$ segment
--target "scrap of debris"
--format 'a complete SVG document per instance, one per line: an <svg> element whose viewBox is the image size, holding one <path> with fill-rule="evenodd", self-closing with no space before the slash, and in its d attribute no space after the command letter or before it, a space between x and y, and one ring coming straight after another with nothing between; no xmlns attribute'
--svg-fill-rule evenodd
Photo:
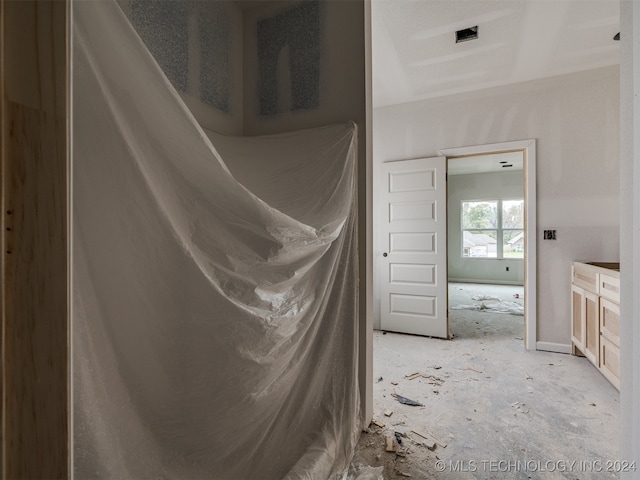
<svg viewBox="0 0 640 480"><path fill-rule="evenodd" d="M396 452L399 450L400 446L397 441L395 436L389 435L387 436L386 437L386 451L389 452Z"/></svg>
<svg viewBox="0 0 640 480"><path fill-rule="evenodd" d="M422 375L422 377L428 379L428 384L436 386L440 386L444 383L444 379L440 377L432 375Z"/></svg>
<svg viewBox="0 0 640 480"><path fill-rule="evenodd" d="M385 410L384 413L385 416L390 417L393 413L393 411L391 410Z"/></svg>
<svg viewBox="0 0 640 480"><path fill-rule="evenodd" d="M520 412L525 414L529 413L529 409L527 407L526 409L526 404L518 402L515 402L511 404L511 406Z"/></svg>
<svg viewBox="0 0 640 480"><path fill-rule="evenodd" d="M431 450L434 449L436 444L443 448L447 448L447 443L440 440L428 431L411 430L411 432L420 437L428 442L425 446ZM427 442L422 442L425 443Z"/></svg>
<svg viewBox="0 0 640 480"><path fill-rule="evenodd" d="M422 376L422 373L420 372L415 372L404 376L408 380L412 380L421 376Z"/></svg>
<svg viewBox="0 0 640 480"><path fill-rule="evenodd" d="M424 405L416 401L403 396L399 395L395 393L390 394L399 402L406 405L413 406L424 406Z"/></svg>
<svg viewBox="0 0 640 480"><path fill-rule="evenodd" d="M490 295L476 295L471 297L472 300L476 301L495 300L499 301L502 300L498 297Z"/></svg>
<svg viewBox="0 0 640 480"><path fill-rule="evenodd" d="M385 426L386 425L382 422L374 418L371 422L372 423L380 428L384 428Z"/></svg>
<svg viewBox="0 0 640 480"><path fill-rule="evenodd" d="M383 382L383 377L379 377L377 380L377 383L381 382L382 380Z"/></svg>
<svg viewBox="0 0 640 480"><path fill-rule="evenodd" d="M408 448L402 446L403 441L402 440L403 435L399 432L394 432L394 435L387 435L385 438L385 444L386 442L385 450L388 452L395 453L396 456L405 457L409 452Z"/></svg>
<svg viewBox="0 0 640 480"><path fill-rule="evenodd" d="M524 315L524 307L522 304L515 302L507 302L497 298L498 297L480 296L472 297L472 300L480 301L480 303L456 305L449 307L454 310L471 310L484 311L492 313L497 313L517 315ZM496 303L484 303L484 300L496 300Z"/></svg>
<svg viewBox="0 0 640 480"><path fill-rule="evenodd" d="M484 372L476 369L472 367L466 367L464 368L459 368L459 370L468 370L481 374L485 373Z"/></svg>
<svg viewBox="0 0 640 480"><path fill-rule="evenodd" d="M396 468L395 471L396 474L401 476L404 477L411 477L411 474L404 472Z"/></svg>
<svg viewBox="0 0 640 480"><path fill-rule="evenodd" d="M415 441L414 442L427 448L432 451L436 448L436 442L434 439L420 433L416 431L412 430L411 432L423 438L418 441L413 440Z"/></svg>

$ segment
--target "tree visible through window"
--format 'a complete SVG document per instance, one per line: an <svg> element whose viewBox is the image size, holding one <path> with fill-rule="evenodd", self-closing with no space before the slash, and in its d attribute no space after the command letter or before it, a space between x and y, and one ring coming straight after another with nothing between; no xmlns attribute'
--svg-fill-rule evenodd
<svg viewBox="0 0 640 480"><path fill-rule="evenodd" d="M524 203L522 198L512 200L496 200L462 201L462 235L463 239L462 252L463 257L490 258L524 258Z"/></svg>

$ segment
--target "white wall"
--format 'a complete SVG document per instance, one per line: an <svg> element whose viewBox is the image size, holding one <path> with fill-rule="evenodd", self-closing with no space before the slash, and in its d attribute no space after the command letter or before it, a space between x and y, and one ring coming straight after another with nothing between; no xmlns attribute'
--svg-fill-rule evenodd
<svg viewBox="0 0 640 480"><path fill-rule="evenodd" d="M447 185L448 203L447 207L448 225L448 276L450 281L477 282L504 284L515 284L522 285L524 281L524 260L517 259L463 258L462 253L461 207L463 201L469 201L485 199L511 199L524 198L523 171L515 171L457 175L449 175Z"/></svg>
<svg viewBox="0 0 640 480"><path fill-rule="evenodd" d="M621 91L620 101L621 107L620 164L621 180L620 184L621 196L621 280L621 388L621 459L630 462L636 461L636 467L640 462L640 327L638 320L640 316L640 298L637 293L640 280L640 194L640 3L630 0L622 0L621 5ZM627 471L620 474L621 479L639 479L639 472Z"/></svg>
<svg viewBox="0 0 640 480"><path fill-rule="evenodd" d="M537 138L537 168L538 252L537 279L538 341L569 345L570 341L570 265L573 260L619 261L619 255L619 110L619 67L601 69L426 101L374 109L374 212L380 212L380 205L376 201L381 163L385 161L436 155L439 149ZM374 224L374 263L382 255L379 225ZM557 229L557 241L542 240L542 229ZM374 299L375 324L379 326L379 293ZM379 265L374 264L374 292L378 293Z"/></svg>

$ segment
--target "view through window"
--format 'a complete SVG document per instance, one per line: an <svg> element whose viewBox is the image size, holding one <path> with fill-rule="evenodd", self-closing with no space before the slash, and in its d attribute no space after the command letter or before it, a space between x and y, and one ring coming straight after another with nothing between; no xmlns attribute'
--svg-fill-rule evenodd
<svg viewBox="0 0 640 480"><path fill-rule="evenodd" d="M462 256L478 258L524 258L524 252L524 203L523 199L513 199L509 200L494 200L462 201Z"/></svg>

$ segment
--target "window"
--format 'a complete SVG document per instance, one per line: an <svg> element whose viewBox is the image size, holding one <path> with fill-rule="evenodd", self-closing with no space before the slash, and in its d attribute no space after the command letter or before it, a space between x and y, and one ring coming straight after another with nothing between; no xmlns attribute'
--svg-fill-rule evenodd
<svg viewBox="0 0 640 480"><path fill-rule="evenodd" d="M513 200L496 200L462 201L462 257L485 258L524 258L524 252L524 202L522 198Z"/></svg>

